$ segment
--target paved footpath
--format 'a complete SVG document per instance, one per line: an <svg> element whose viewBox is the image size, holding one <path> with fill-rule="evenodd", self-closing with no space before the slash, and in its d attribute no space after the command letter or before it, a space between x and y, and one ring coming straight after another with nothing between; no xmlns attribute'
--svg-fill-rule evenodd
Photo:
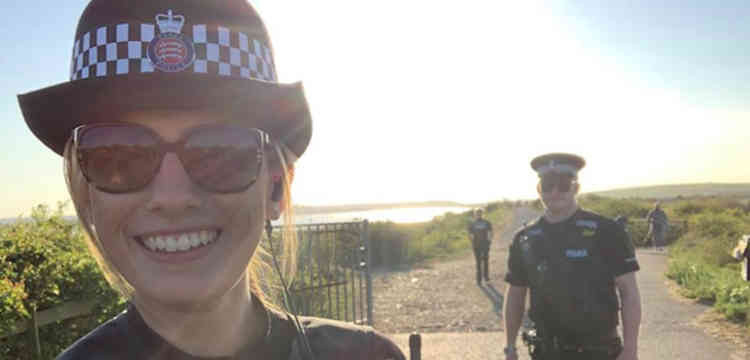
<svg viewBox="0 0 750 360"><path fill-rule="evenodd" d="M666 255L652 251L639 251L638 256L641 268L637 275L643 302L643 318L641 328L639 360L677 359L682 360L750 360L750 353L735 345L718 340L696 325L696 318L707 312L709 307L684 300L670 292L667 279L663 275L666 269ZM502 350L505 345L505 332L493 332L451 333L436 333L422 334L422 360L468 360L503 359ZM394 334L390 335L408 355L408 334ZM507 252L507 239L502 239L498 252ZM520 359L525 360L529 359L526 349L522 349ZM504 292L504 287L500 286L499 290ZM519 338L518 345L522 345Z"/></svg>

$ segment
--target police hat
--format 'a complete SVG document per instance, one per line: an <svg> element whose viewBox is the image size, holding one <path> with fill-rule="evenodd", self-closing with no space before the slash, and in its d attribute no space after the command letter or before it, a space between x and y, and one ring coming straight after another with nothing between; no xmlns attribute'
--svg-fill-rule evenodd
<svg viewBox="0 0 750 360"><path fill-rule="evenodd" d="M585 166L585 160L581 157L577 155L564 153L548 153L534 158L531 162L531 167L538 173L540 177L550 172L565 173L576 176L578 171Z"/></svg>
<svg viewBox="0 0 750 360"><path fill-rule="evenodd" d="M18 96L22 113L30 129L41 141L58 154L62 154L72 130L79 125L113 121L118 115L145 109L212 109L228 115L236 122L250 122L284 144L299 157L307 148L312 132L311 116L302 85L298 83L286 84L278 82L269 36L260 17L247 0L206 1L202 0L91 0L80 19L76 33L70 70L70 81Z"/></svg>

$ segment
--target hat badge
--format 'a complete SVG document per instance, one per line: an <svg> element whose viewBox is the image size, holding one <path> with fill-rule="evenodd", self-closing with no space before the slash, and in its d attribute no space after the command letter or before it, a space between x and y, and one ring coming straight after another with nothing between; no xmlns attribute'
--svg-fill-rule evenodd
<svg viewBox="0 0 750 360"><path fill-rule="evenodd" d="M148 45L148 58L156 69L165 72L179 72L184 70L193 63L195 56L195 51L192 39L188 36L181 33L183 27L185 22L185 17L181 15L174 15L171 9L165 14L157 14L155 18L159 31Z"/></svg>
<svg viewBox="0 0 750 360"><path fill-rule="evenodd" d="M548 165L550 169L555 169L556 167L556 163L554 159L550 160Z"/></svg>

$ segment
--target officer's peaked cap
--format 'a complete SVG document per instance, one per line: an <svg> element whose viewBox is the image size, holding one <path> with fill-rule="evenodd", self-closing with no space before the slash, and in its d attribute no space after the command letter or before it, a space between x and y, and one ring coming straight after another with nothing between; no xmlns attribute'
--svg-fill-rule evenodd
<svg viewBox="0 0 750 360"><path fill-rule="evenodd" d="M531 168L541 176L551 172L564 173L568 173L575 176L579 170L585 166L585 160L578 155L566 153L550 153L535 157L531 162Z"/></svg>

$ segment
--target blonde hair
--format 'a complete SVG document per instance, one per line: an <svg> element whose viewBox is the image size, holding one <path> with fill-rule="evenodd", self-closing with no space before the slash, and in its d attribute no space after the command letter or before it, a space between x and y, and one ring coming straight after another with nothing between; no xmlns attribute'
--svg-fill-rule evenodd
<svg viewBox="0 0 750 360"><path fill-rule="evenodd" d="M246 287L250 293L267 306L278 309L277 301L272 300L278 297L268 293L272 290L278 288L279 283L275 278L270 260L272 256L278 256L281 269L288 283L293 278L296 267L296 261L297 241L294 229L294 217L291 196L291 186L293 175L293 168L291 164L297 159L283 144L274 143L275 154L266 153L266 160L268 171L279 170L281 174L282 186L284 190L280 205L282 215L281 249L280 253L270 254L259 242L246 270ZM87 182L79 168L77 161L73 161L77 155L71 137L64 148L64 177L78 217L81 225L85 231L85 240L90 252L97 262L103 274L110 286L127 299L131 299L135 293L135 289L116 268L109 257L96 233L92 216Z"/></svg>

